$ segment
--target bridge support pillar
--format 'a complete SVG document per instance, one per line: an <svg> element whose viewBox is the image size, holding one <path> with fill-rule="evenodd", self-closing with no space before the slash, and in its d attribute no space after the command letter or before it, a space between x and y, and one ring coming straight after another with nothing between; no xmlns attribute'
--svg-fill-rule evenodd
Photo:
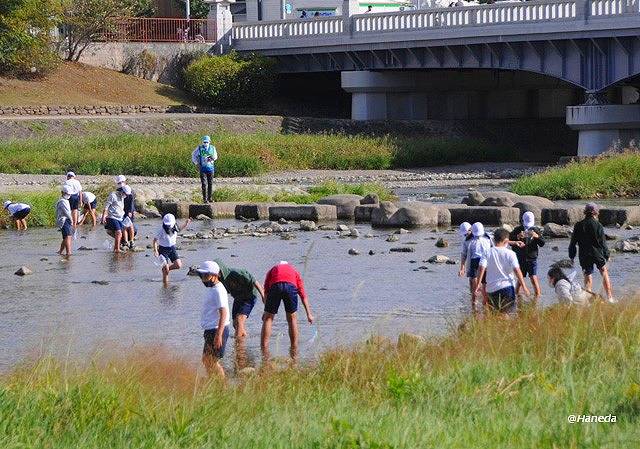
<svg viewBox="0 0 640 449"><path fill-rule="evenodd" d="M640 142L640 104L615 105L611 104L586 104L584 105L567 107L566 122L569 127L579 132L578 143L578 157L585 157L594 156L613 148L618 149L629 147L631 141Z"/></svg>
<svg viewBox="0 0 640 449"><path fill-rule="evenodd" d="M426 120L427 106L427 96L425 92L420 92L412 72L384 72L362 71L342 72L342 88L352 94L352 120Z"/></svg>

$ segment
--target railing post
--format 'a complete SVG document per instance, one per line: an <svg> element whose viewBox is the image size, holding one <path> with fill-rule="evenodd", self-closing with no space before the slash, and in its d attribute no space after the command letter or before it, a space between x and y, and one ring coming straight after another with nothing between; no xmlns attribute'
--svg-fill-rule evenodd
<svg viewBox="0 0 640 449"><path fill-rule="evenodd" d="M209 32L210 36L206 36L206 40L215 42L217 52L222 53L231 46L232 16L230 10L230 3L235 3L235 0L204 0L205 3L209 4L210 11L209 9L208 17L215 25L213 32Z"/></svg>
<svg viewBox="0 0 640 449"><path fill-rule="evenodd" d="M352 22L351 16L359 12L359 4L358 0L343 0L342 8L343 24L343 33L349 36L352 36L354 31L352 26L353 20Z"/></svg>
<svg viewBox="0 0 640 449"><path fill-rule="evenodd" d="M591 0L576 0L576 20L581 21L588 22L589 18L591 14Z"/></svg>

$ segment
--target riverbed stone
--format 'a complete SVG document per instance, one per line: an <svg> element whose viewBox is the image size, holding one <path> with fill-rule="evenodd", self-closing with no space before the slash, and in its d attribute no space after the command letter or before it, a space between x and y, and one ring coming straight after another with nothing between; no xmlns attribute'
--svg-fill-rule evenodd
<svg viewBox="0 0 640 449"><path fill-rule="evenodd" d="M360 253L361 252L354 248L350 248L348 251L348 254L351 255L359 255Z"/></svg>
<svg viewBox="0 0 640 449"><path fill-rule="evenodd" d="M328 205L315 204L311 205L282 205L274 206L269 208L269 219L272 221L277 221L283 219L290 221L308 220L316 222L333 221L337 221L337 208L333 205Z"/></svg>
<svg viewBox="0 0 640 449"><path fill-rule="evenodd" d="M505 224L515 224L519 222L520 217L520 213L519 209L511 207L479 206L468 207L466 206L458 206L449 208L451 215L451 224L458 225L466 221L471 223L480 222L487 226L499 226Z"/></svg>
<svg viewBox="0 0 640 449"><path fill-rule="evenodd" d="M409 247L395 247L388 250L391 252L406 253L410 253L415 252L415 248Z"/></svg>
<svg viewBox="0 0 640 449"><path fill-rule="evenodd" d="M487 206L508 207L512 207L514 204L514 200L507 196L496 196L487 198L479 205L482 206Z"/></svg>
<svg viewBox="0 0 640 449"><path fill-rule="evenodd" d="M379 206L372 211L371 220L372 227L384 228L389 227L415 228L422 227L429 227L436 228L438 224L438 208L430 204L419 202L402 202L395 204L384 200Z"/></svg>
<svg viewBox="0 0 640 449"><path fill-rule="evenodd" d="M439 205L437 206L438 210L438 218L437 222L438 228L449 228L451 225L451 214L448 208L449 207L444 207Z"/></svg>
<svg viewBox="0 0 640 449"><path fill-rule="evenodd" d="M476 190L472 190L467 193L467 195L463 198L462 203L463 204L470 206L480 206L485 200L485 198L483 194Z"/></svg>
<svg viewBox="0 0 640 449"><path fill-rule="evenodd" d="M186 202L169 202L161 200L156 202L156 206L161 215L172 214L178 219L184 219L189 218L190 204Z"/></svg>
<svg viewBox="0 0 640 449"><path fill-rule="evenodd" d="M629 207L613 208L600 208L598 220L605 226L612 226L629 224L634 225L640 224L640 206L627 206Z"/></svg>
<svg viewBox="0 0 640 449"><path fill-rule="evenodd" d="M18 268L18 269L14 274L18 276L24 276L33 274L33 271L27 266L22 266Z"/></svg>
<svg viewBox="0 0 640 449"><path fill-rule="evenodd" d="M619 252L628 253L636 253L640 252L640 243L637 241L626 240L622 240L617 242L615 246L615 250Z"/></svg>
<svg viewBox="0 0 640 449"><path fill-rule="evenodd" d="M445 248L449 246L449 242L443 238L439 238L436 242L435 246L439 248Z"/></svg>
<svg viewBox="0 0 640 449"><path fill-rule="evenodd" d="M337 219L350 220L354 219L354 212L356 207L361 205L363 198L362 196L353 194L335 194L337 195L332 195L322 198L317 201L318 204L328 205L332 205L336 207Z"/></svg>
<svg viewBox="0 0 640 449"><path fill-rule="evenodd" d="M376 205L380 203L379 195L375 193L371 193L366 195L365 196L360 202L361 205Z"/></svg>
<svg viewBox="0 0 640 449"><path fill-rule="evenodd" d="M445 264L451 259L447 256L443 255L434 255L426 261L427 263L436 264Z"/></svg>
<svg viewBox="0 0 640 449"><path fill-rule="evenodd" d="M556 207L552 208L542 208L541 224L543 225L548 223L552 223L560 225L573 225L584 218L583 207Z"/></svg>
<svg viewBox="0 0 640 449"><path fill-rule="evenodd" d="M377 208L379 204L362 204L354 207L354 218L357 223L367 223L371 221L371 216L373 209Z"/></svg>
<svg viewBox="0 0 640 449"><path fill-rule="evenodd" d="M301 220L299 226L301 231L313 231L317 230L317 226L315 222L314 221L306 220Z"/></svg>
<svg viewBox="0 0 640 449"><path fill-rule="evenodd" d="M570 238L572 233L572 229L570 226L553 223L548 223L544 225L543 234L548 237L553 238Z"/></svg>

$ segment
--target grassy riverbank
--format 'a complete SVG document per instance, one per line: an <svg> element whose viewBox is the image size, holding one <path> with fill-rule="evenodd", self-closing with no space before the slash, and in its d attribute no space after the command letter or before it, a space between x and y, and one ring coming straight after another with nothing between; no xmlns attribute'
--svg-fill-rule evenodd
<svg viewBox="0 0 640 449"><path fill-rule="evenodd" d="M72 363L43 360L34 366L26 365L0 378L0 440L4 449L31 447L64 448L188 448L211 447L240 448L515 448L628 448L640 441L640 307L637 301L615 306L598 306L583 310L552 309L513 320L484 319L440 342L396 345L377 339L355 348L330 351L310 365L278 371L265 369L225 386L213 381L208 383L196 373L197 362L188 362L156 349L142 350L109 362L95 360L78 369ZM567 423L569 414L616 415L616 423Z"/></svg>
<svg viewBox="0 0 640 449"><path fill-rule="evenodd" d="M523 195L538 195L553 199L583 199L603 197L613 197L636 196L640 195L640 152L628 152L623 154L607 155L595 159L578 162L574 162L562 167L553 168L540 173L518 179L512 187L513 192Z"/></svg>
<svg viewBox="0 0 640 449"><path fill-rule="evenodd" d="M220 133L211 136L221 156L217 164L217 176L225 177L254 175L275 170L300 169L386 169L396 167L410 167L479 161L512 160L512 152L477 140L461 139L373 137L337 135L230 134ZM202 134L182 134L152 135L123 134L106 136L46 138L0 142L0 173L20 173L59 174L71 170L84 175L111 174L125 173L131 175L164 176L196 176L196 171L191 161L191 153L200 140Z"/></svg>

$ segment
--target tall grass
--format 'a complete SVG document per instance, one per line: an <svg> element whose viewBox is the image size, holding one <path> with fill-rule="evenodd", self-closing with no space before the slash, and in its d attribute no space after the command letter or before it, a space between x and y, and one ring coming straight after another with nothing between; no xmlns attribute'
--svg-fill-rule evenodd
<svg viewBox="0 0 640 449"><path fill-rule="evenodd" d="M267 171L294 169L381 169L491 160L509 160L515 157L503 148L495 148L482 141L463 139L416 138L351 136L342 135L250 134L235 135L220 133L211 136L221 156L217 164L217 177L254 176ZM84 174L120 174L159 176L197 176L196 170L191 162L191 153L200 140L201 134L184 134L146 135L123 134L83 137L60 137L0 142L0 173L29 173L58 174L71 170Z"/></svg>
<svg viewBox="0 0 640 449"><path fill-rule="evenodd" d="M34 365L23 365L0 379L0 440L4 449L31 447L64 448L190 448L213 447L238 448L538 448L636 448L640 433L640 304L636 301L617 306L596 306L583 310L559 308L530 313L515 320L488 319L471 323L440 342L420 343L405 339L397 345L378 337L358 346L327 352L312 364L280 370L267 367L225 385L198 376L195 364L156 349L138 351L107 362L97 360L81 365L45 359ZM616 423L568 424L569 414L616 415Z"/></svg>
<svg viewBox="0 0 640 449"><path fill-rule="evenodd" d="M60 192L52 190L53 191L25 192L7 193L3 195L2 200L8 199L14 202L18 202L27 204L31 206L31 211L27 219L28 226L38 226L51 227L55 226L56 217L55 216L55 205L60 196ZM7 224L12 222L6 210L3 207L0 211L0 224Z"/></svg>
<svg viewBox="0 0 640 449"><path fill-rule="evenodd" d="M540 173L518 179L512 187L514 192L524 195L539 195L554 199L581 199L603 197L630 196L636 196L640 194L640 152L627 152L621 154L607 155L591 160L571 163L563 167L553 168Z"/></svg>

